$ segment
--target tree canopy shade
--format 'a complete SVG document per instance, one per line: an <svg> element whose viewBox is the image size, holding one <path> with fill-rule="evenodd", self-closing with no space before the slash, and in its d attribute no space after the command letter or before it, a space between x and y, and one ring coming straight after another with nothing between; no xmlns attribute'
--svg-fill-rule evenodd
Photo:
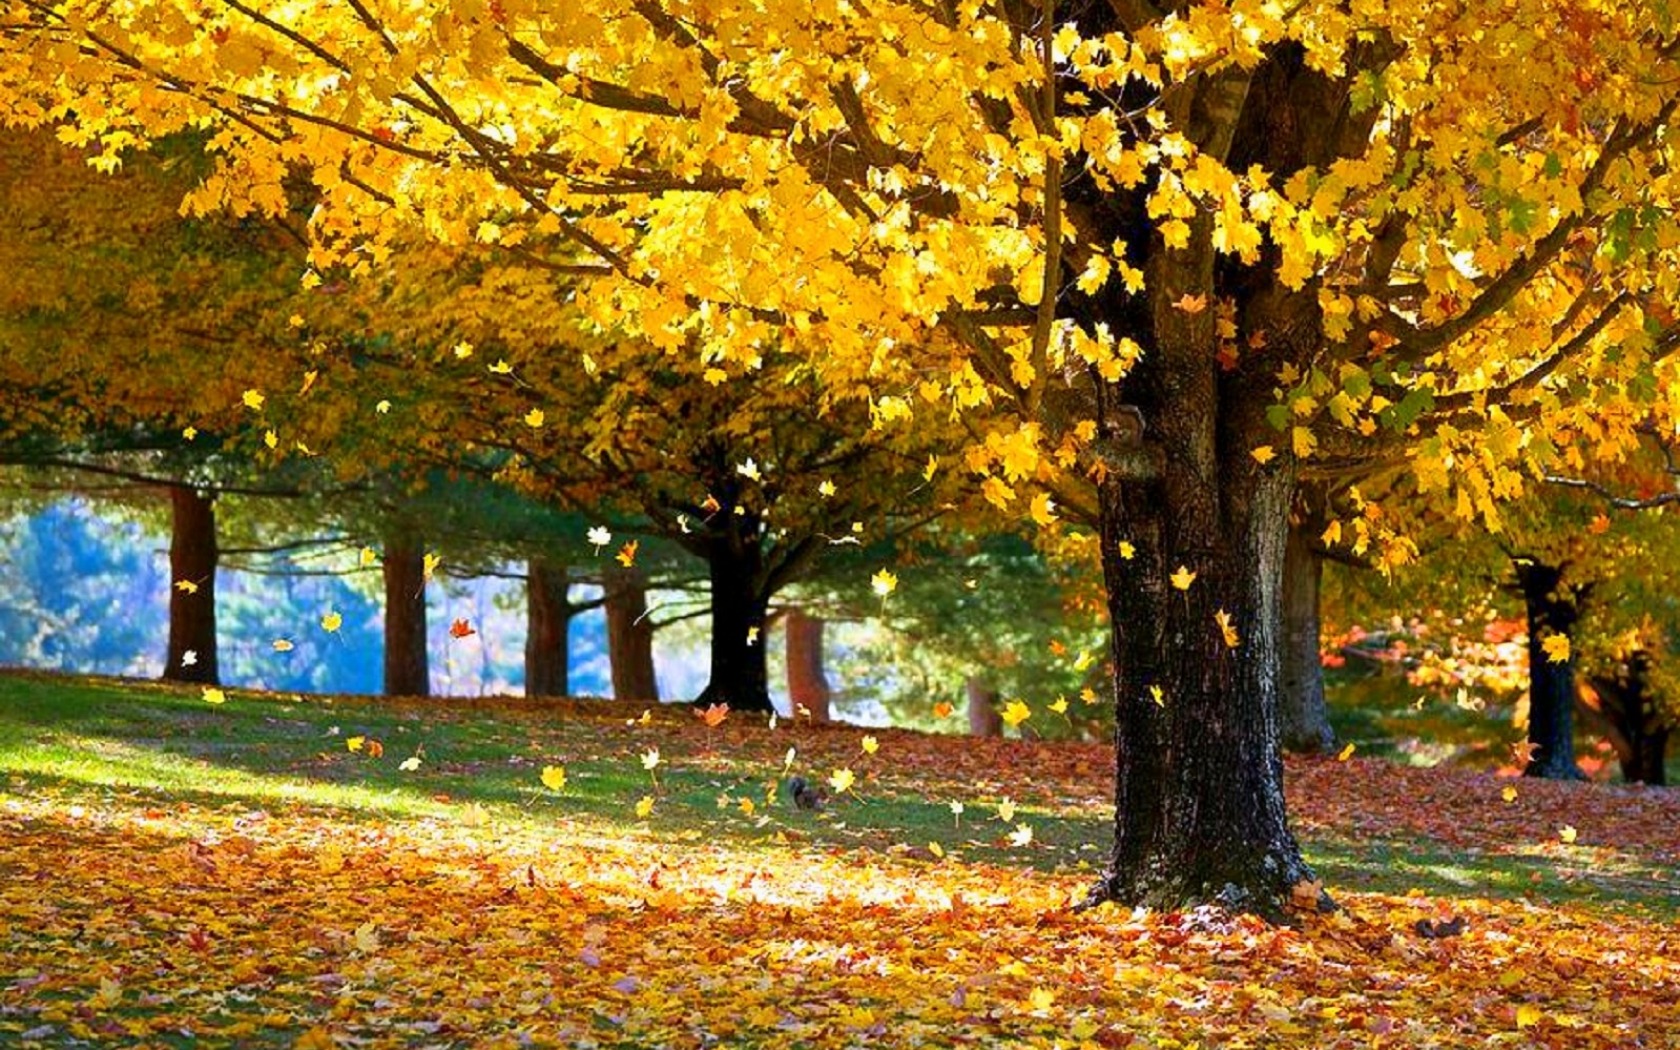
<svg viewBox="0 0 1680 1050"><path fill-rule="evenodd" d="M303 0L287 4L8 0L0 53L0 109L11 121L50 122L112 167L131 144L199 126L217 163L188 206L279 210L304 182L314 203L310 283L374 267L403 236L495 243L579 282L566 294L582 315L748 383L769 347L804 356L829 387L871 399L876 427L906 426L916 413L957 414L973 431L964 465L998 506L1043 499L1098 526L1114 639L1117 765L1115 846L1092 899L1167 904L1203 899L1270 911L1319 893L1286 825L1276 728L1281 565L1294 483L1413 456L1421 488L1451 491L1462 514L1497 520L1495 498L1523 487L1523 465L1555 454L1541 411L1581 397L1630 401L1667 396L1678 244L1668 127L1680 94L1673 12L1661 0L1373 0L1096 2L625 0L563 6L511 0L434 9L374 0ZM1353 520L1354 543L1380 541L1380 517ZM1404 558L1404 544L1376 545L1378 560Z"/></svg>

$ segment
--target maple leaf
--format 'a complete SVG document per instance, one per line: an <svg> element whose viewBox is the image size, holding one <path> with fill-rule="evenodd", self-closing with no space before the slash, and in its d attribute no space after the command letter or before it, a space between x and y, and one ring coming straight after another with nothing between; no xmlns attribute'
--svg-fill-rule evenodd
<svg viewBox="0 0 1680 1050"><path fill-rule="evenodd" d="M877 738L871 735L865 735L860 742L860 746L865 753L873 755L878 751L878 743Z"/></svg>
<svg viewBox="0 0 1680 1050"><path fill-rule="evenodd" d="M227 698L223 690L219 688L206 686L202 690L202 698L205 702L218 705L224 703Z"/></svg>
<svg viewBox="0 0 1680 1050"><path fill-rule="evenodd" d="M448 634L453 638L459 639L469 637L477 633L468 620L459 618L452 621Z"/></svg>
<svg viewBox="0 0 1680 1050"><path fill-rule="evenodd" d="M495 362L487 367L491 373L499 375L510 375L513 371L513 366L504 359L499 359Z"/></svg>
<svg viewBox="0 0 1680 1050"><path fill-rule="evenodd" d="M1268 445L1259 446L1251 450L1250 455L1259 464L1264 465L1274 459L1276 454L1274 449Z"/></svg>
<svg viewBox="0 0 1680 1050"><path fill-rule="evenodd" d="M752 457L748 457L744 463L737 465L735 469L737 474L754 481L762 481L762 472Z"/></svg>
<svg viewBox="0 0 1680 1050"><path fill-rule="evenodd" d="M716 727L728 718L730 710L727 705L720 703L715 703L704 708L698 708L694 709L695 716L699 718L709 727Z"/></svg>
<svg viewBox="0 0 1680 1050"><path fill-rule="evenodd" d="M1603 535L1610 529L1610 521L1607 515L1599 513L1592 520L1589 526L1589 532L1593 535Z"/></svg>
<svg viewBox="0 0 1680 1050"><path fill-rule="evenodd" d="M399 764L399 769L406 772L410 772L418 770L422 764L422 758L418 755L412 755Z"/></svg>
<svg viewBox="0 0 1680 1050"><path fill-rule="evenodd" d="M342 615L335 610L330 610L322 615L319 622L322 629L330 633L337 632L343 624Z"/></svg>
<svg viewBox="0 0 1680 1050"><path fill-rule="evenodd" d="M195 440L199 432L197 428L192 426L188 426L182 429L182 436L186 441L191 442Z"/></svg>
<svg viewBox="0 0 1680 1050"><path fill-rule="evenodd" d="M346 743L347 749L351 752L358 752L362 750L366 742L366 736L357 735L346 738Z"/></svg>
<svg viewBox="0 0 1680 1050"><path fill-rule="evenodd" d="M1520 768L1525 768L1533 761L1535 753L1539 750L1538 745L1526 739L1510 744L1510 752L1513 762Z"/></svg>
<svg viewBox="0 0 1680 1050"><path fill-rule="evenodd" d="M1023 823L1017 825L1009 836L1009 840L1014 846L1024 847L1030 844L1033 838L1033 829L1028 825Z"/></svg>
<svg viewBox="0 0 1680 1050"><path fill-rule="evenodd" d="M1057 714L1065 716L1069 706L1069 702L1064 695L1058 695L1055 701L1048 705L1048 709Z"/></svg>
<svg viewBox="0 0 1680 1050"><path fill-rule="evenodd" d="M1191 315L1196 315L1207 308L1207 297L1203 295L1191 295L1186 293L1172 304L1177 309Z"/></svg>
<svg viewBox="0 0 1680 1050"><path fill-rule="evenodd" d="M831 480L825 479L818 484L818 492L821 497L825 499L833 497L836 493L836 488L834 484Z"/></svg>
<svg viewBox="0 0 1680 1050"><path fill-rule="evenodd" d="M363 923L356 928L353 935L353 941L357 950L365 954L371 954L377 952L380 947L380 940L377 928L373 922L369 921Z"/></svg>
<svg viewBox="0 0 1680 1050"><path fill-rule="evenodd" d="M199 585L195 582L185 579L176 580L174 584L175 589L183 593L190 595L198 593L199 589Z"/></svg>
<svg viewBox="0 0 1680 1050"><path fill-rule="evenodd" d="M546 417L543 409L532 407L523 417L523 421L528 428L535 429L539 429L544 426Z"/></svg>
<svg viewBox="0 0 1680 1050"><path fill-rule="evenodd" d="M626 568L633 567L639 546L639 540L631 540L624 544L617 554L615 559Z"/></svg>
<svg viewBox="0 0 1680 1050"><path fill-rule="evenodd" d="M651 813L654 807L654 798L650 795L644 795L636 802L635 811L637 817L643 819L647 818Z"/></svg>
<svg viewBox="0 0 1680 1050"><path fill-rule="evenodd" d="M1575 844L1578 834L1577 829L1567 824L1560 827L1558 831L1559 839L1565 844Z"/></svg>
<svg viewBox="0 0 1680 1050"><path fill-rule="evenodd" d="M898 582L896 575L885 569L881 569L871 577L871 585L873 592L884 600L895 590Z"/></svg>
<svg viewBox="0 0 1680 1050"><path fill-rule="evenodd" d="M1237 648L1240 644L1240 636L1234 625L1230 616L1225 610L1221 609L1215 612L1215 620L1221 632L1225 645L1230 648Z"/></svg>
<svg viewBox="0 0 1680 1050"><path fill-rule="evenodd" d="M1519 795L1518 790L1514 787L1508 786L1502 789L1501 796L1504 801L1509 804L1515 802Z"/></svg>
<svg viewBox="0 0 1680 1050"><path fill-rule="evenodd" d="M1010 798L1006 797L996 806L996 814L998 819L1006 823L1013 822L1016 811L1016 805Z"/></svg>
<svg viewBox="0 0 1680 1050"><path fill-rule="evenodd" d="M927 462L922 471L921 475L924 481L931 482L937 471L939 466L939 462L936 456L930 455Z"/></svg>
<svg viewBox="0 0 1680 1050"><path fill-rule="evenodd" d="M1096 657L1088 650L1082 649L1074 661L1073 668L1075 672L1082 672L1089 668L1095 661Z"/></svg>
<svg viewBox="0 0 1680 1050"><path fill-rule="evenodd" d="M196 650L189 650L183 652L180 663L182 667L189 667L196 666L198 662L198 655Z"/></svg>
<svg viewBox="0 0 1680 1050"><path fill-rule="evenodd" d="M589 543L594 546L597 555L604 546L612 543L612 533L603 526L593 526L587 531L586 538Z"/></svg>
<svg viewBox="0 0 1680 1050"><path fill-rule="evenodd" d="M363 547L360 551L358 557L358 563L360 567L369 567L375 564L378 558L377 552L369 547Z"/></svg>
<svg viewBox="0 0 1680 1050"><path fill-rule="evenodd" d="M265 399L263 394L255 389L246 389L242 396L242 401L245 406L253 410L260 410L263 406Z"/></svg>
<svg viewBox="0 0 1680 1050"><path fill-rule="evenodd" d="M541 771L540 778L543 785L550 790L558 792L565 788L567 781L567 774L563 766L545 765Z"/></svg>
<svg viewBox="0 0 1680 1050"><path fill-rule="evenodd" d="M849 768L842 768L834 771L828 779L828 784L836 794L842 794L850 790L855 781L855 776Z"/></svg>
<svg viewBox="0 0 1680 1050"><path fill-rule="evenodd" d="M1001 714L1001 718L1004 723L1012 728L1018 726L1029 718L1032 710L1020 699L1012 699L1005 706Z"/></svg>
<svg viewBox="0 0 1680 1050"><path fill-rule="evenodd" d="M1120 557L1124 560L1131 560L1135 557L1136 551L1134 544L1129 541L1123 540L1118 542L1117 547L1117 551Z"/></svg>
<svg viewBox="0 0 1680 1050"><path fill-rule="evenodd" d="M1081 687L1080 696L1081 702L1087 705L1092 705L1099 702L1099 698L1095 690L1089 686Z"/></svg>
<svg viewBox="0 0 1680 1050"><path fill-rule="evenodd" d="M948 717L954 712L954 705L947 701L940 701L935 703L933 710L935 717L941 719Z"/></svg>
<svg viewBox="0 0 1680 1050"><path fill-rule="evenodd" d="M473 355L475 348L471 343L463 340L455 344L453 348L453 354L458 359L466 359Z"/></svg>
<svg viewBox="0 0 1680 1050"><path fill-rule="evenodd" d="M376 414L388 414L392 407L392 402L387 399L380 399L374 406Z"/></svg>
<svg viewBox="0 0 1680 1050"><path fill-rule="evenodd" d="M1541 639L1541 646L1546 655L1549 662L1556 663L1563 663L1569 661L1571 650L1570 638L1566 635L1558 633L1552 633Z"/></svg>
<svg viewBox="0 0 1680 1050"><path fill-rule="evenodd" d="M1187 591L1194 581L1197 574L1186 567L1181 565L1169 578L1173 587L1182 591Z"/></svg>
<svg viewBox="0 0 1680 1050"><path fill-rule="evenodd" d="M641 766L647 771L651 772L655 770L660 763L660 752L656 745L640 755Z"/></svg>
<svg viewBox="0 0 1680 1050"><path fill-rule="evenodd" d="M441 555L429 552L423 555L422 564L422 570L423 580L430 582L441 563Z"/></svg>

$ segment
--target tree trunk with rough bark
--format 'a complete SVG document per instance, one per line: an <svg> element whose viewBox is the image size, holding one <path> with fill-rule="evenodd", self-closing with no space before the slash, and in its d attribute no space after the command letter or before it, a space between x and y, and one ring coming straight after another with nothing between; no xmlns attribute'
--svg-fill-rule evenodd
<svg viewBox="0 0 1680 1050"><path fill-rule="evenodd" d="M1524 601L1527 621L1530 682L1527 739L1532 751L1523 775L1538 778L1576 780L1586 779L1574 757L1573 713L1576 697L1574 654L1561 661L1552 661L1543 647L1546 638L1554 634L1570 638L1579 616L1574 595L1567 589L1562 568L1521 557L1512 562L1517 583Z"/></svg>
<svg viewBox="0 0 1680 1050"><path fill-rule="evenodd" d="M646 575L639 569L615 569L607 571L603 579L609 655L614 698L654 702L660 700L652 648L653 628L648 616Z"/></svg>
<svg viewBox="0 0 1680 1050"><path fill-rule="evenodd" d="M210 684L219 683L218 645L216 619L216 576L219 554L213 498L186 486L171 486L172 536L169 555L171 575L168 648L163 676L164 680Z"/></svg>
<svg viewBox="0 0 1680 1050"><path fill-rule="evenodd" d="M723 703L733 710L774 712L768 689L768 670L762 635L768 611L768 596L762 593L764 570L762 550L755 537L733 531L712 541L707 556L710 584L711 633L709 683L695 702L702 706Z"/></svg>
<svg viewBox="0 0 1680 1050"><path fill-rule="evenodd" d="M977 737L1001 737L1003 727L1001 715L997 705L999 694L980 677L971 675L965 681L964 685L967 704L969 735Z"/></svg>
<svg viewBox="0 0 1680 1050"><path fill-rule="evenodd" d="M807 614L803 609L793 608L784 617L784 632L788 690L793 713L797 716L803 708L813 722L829 722L831 693L824 666L824 619Z"/></svg>
<svg viewBox="0 0 1680 1050"><path fill-rule="evenodd" d="M527 631L525 649L525 694L529 697L563 697L569 694L569 628L574 610L568 599L569 581L566 566L554 564L545 558L537 557L529 560L527 568Z"/></svg>
<svg viewBox="0 0 1680 1050"><path fill-rule="evenodd" d="M1279 718L1282 747L1288 752L1325 754L1335 749L1335 737L1329 721L1320 654L1319 598L1323 559L1312 549L1312 539L1304 526L1291 525L1288 536L1283 569L1283 610L1284 621Z"/></svg>
<svg viewBox="0 0 1680 1050"><path fill-rule="evenodd" d="M424 563L424 549L421 544L406 537L387 541L383 558L384 603L384 695L423 697L429 695L429 671Z"/></svg>
<svg viewBox="0 0 1680 1050"><path fill-rule="evenodd" d="M1597 717L1616 752L1623 777L1626 782L1666 786L1666 752L1672 728L1664 722L1651 689L1649 653L1642 649L1633 652L1616 674L1592 677L1591 682L1598 706L1587 711Z"/></svg>

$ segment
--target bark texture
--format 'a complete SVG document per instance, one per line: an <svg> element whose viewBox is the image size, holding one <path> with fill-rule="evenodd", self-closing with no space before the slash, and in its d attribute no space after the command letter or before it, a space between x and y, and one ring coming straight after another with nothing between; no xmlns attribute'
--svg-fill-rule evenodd
<svg viewBox="0 0 1680 1050"><path fill-rule="evenodd" d="M569 581L566 567L539 557L529 560L527 568L527 630L525 648L525 692L528 697L561 697L569 694L569 629L574 610L568 599Z"/></svg>
<svg viewBox="0 0 1680 1050"><path fill-rule="evenodd" d="M1671 731L1656 703L1656 697L1651 688L1649 653L1636 649L1613 675L1595 676L1590 681L1597 701L1587 709L1599 719L1617 754L1623 778L1627 782L1666 786L1666 754Z"/></svg>
<svg viewBox="0 0 1680 1050"><path fill-rule="evenodd" d="M710 647L710 680L696 702L701 705L724 704L734 710L770 712L775 710L769 695L767 663L762 636L768 609L762 549L755 537L742 536L733 531L709 543L708 562L712 624Z"/></svg>
<svg viewBox="0 0 1680 1050"><path fill-rule="evenodd" d="M641 569L612 569L603 578L609 654L614 698L658 702L659 694L652 649L653 629L648 617L646 576Z"/></svg>
<svg viewBox="0 0 1680 1050"><path fill-rule="evenodd" d="M1524 776L1552 779L1585 780L1575 760L1573 714L1576 697L1575 661L1573 654L1566 660L1553 662L1543 648L1545 638L1554 634L1571 637L1579 615L1574 593L1565 584L1563 568L1520 557L1513 564L1516 580L1524 601L1527 620L1530 684L1527 740L1531 746L1530 759L1524 771Z"/></svg>
<svg viewBox="0 0 1680 1050"><path fill-rule="evenodd" d="M429 695L429 669L423 545L417 541L405 537L386 540L383 565L384 597L384 695L421 697Z"/></svg>
<svg viewBox="0 0 1680 1050"><path fill-rule="evenodd" d="M788 693L795 716L804 708L813 722L826 722L830 720L831 689L826 675L824 663L824 620L795 607L784 616L784 630Z"/></svg>
<svg viewBox="0 0 1680 1050"><path fill-rule="evenodd" d="M1279 720L1282 746L1287 752L1321 754L1335 750L1335 736L1330 724L1321 662L1319 607L1322 559L1312 548L1312 537L1304 526L1291 525L1286 546L1283 575L1283 610L1284 621Z"/></svg>
<svg viewBox="0 0 1680 1050"><path fill-rule="evenodd" d="M969 676L965 681L969 735L977 737L1001 737L1003 724L1000 711L998 707L999 693L978 676Z"/></svg>
<svg viewBox="0 0 1680 1050"><path fill-rule="evenodd" d="M162 677L166 680L208 684L219 683L216 614L216 575L219 553L213 498L186 486L171 486L172 534L169 556L171 576L168 649Z"/></svg>

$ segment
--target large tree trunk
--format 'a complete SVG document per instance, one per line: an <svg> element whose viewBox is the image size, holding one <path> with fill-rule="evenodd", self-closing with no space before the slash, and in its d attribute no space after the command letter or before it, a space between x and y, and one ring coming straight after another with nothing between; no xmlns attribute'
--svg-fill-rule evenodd
<svg viewBox="0 0 1680 1050"><path fill-rule="evenodd" d="M762 636L769 598L762 593L763 554L755 536L742 537L733 532L710 543L707 558L711 588L710 605L712 619L709 682L695 702L700 705L723 704L734 710L774 712L769 693L767 663Z"/></svg>
<svg viewBox="0 0 1680 1050"><path fill-rule="evenodd" d="M784 632L788 690L793 712L796 716L803 708L813 722L829 722L831 693L824 666L824 621L795 607L784 617Z"/></svg>
<svg viewBox="0 0 1680 1050"><path fill-rule="evenodd" d="M971 675L965 681L969 735L977 737L1001 737L1003 727L1001 715L997 705L999 694L979 676Z"/></svg>
<svg viewBox="0 0 1680 1050"><path fill-rule="evenodd" d="M569 693L569 628L574 609L568 600L569 582L566 567L536 556L529 560L527 570L527 631L525 649L525 694L529 697L562 697Z"/></svg>
<svg viewBox="0 0 1680 1050"><path fill-rule="evenodd" d="M1651 689L1649 653L1640 648L1634 651L1614 676L1595 676L1590 680L1597 699L1597 709L1587 708L1587 713L1598 718L1602 729L1615 748L1624 781L1666 787L1666 754L1671 728L1664 723Z"/></svg>
<svg viewBox="0 0 1680 1050"><path fill-rule="evenodd" d="M423 545L406 538L387 540L383 561L384 599L384 693L388 696L429 696L429 676L426 604Z"/></svg>
<svg viewBox="0 0 1680 1050"><path fill-rule="evenodd" d="M216 577L219 555L213 497L206 496L187 486L171 486L172 540L169 554L171 576L168 649L162 677L166 680L211 684L219 683L216 618Z"/></svg>
<svg viewBox="0 0 1680 1050"><path fill-rule="evenodd" d="M1574 656L1554 663L1543 648L1546 637L1555 634L1570 638L1579 615L1574 600L1565 588L1562 568L1519 557L1512 565L1526 607L1530 682L1527 739L1532 748L1524 776L1554 779L1586 779L1574 760L1573 713L1576 692Z"/></svg>
<svg viewBox="0 0 1680 1050"><path fill-rule="evenodd" d="M1335 739L1329 720L1320 655L1319 601L1323 559L1312 549L1312 539L1306 527L1294 525L1289 529L1283 569L1283 642L1279 718L1282 747L1287 751L1302 753L1326 753L1334 749Z"/></svg>
<svg viewBox="0 0 1680 1050"><path fill-rule="evenodd" d="M647 617L647 580L641 569L615 569L606 572L603 580L613 695L617 699L658 701L659 695L652 648L653 628Z"/></svg>

